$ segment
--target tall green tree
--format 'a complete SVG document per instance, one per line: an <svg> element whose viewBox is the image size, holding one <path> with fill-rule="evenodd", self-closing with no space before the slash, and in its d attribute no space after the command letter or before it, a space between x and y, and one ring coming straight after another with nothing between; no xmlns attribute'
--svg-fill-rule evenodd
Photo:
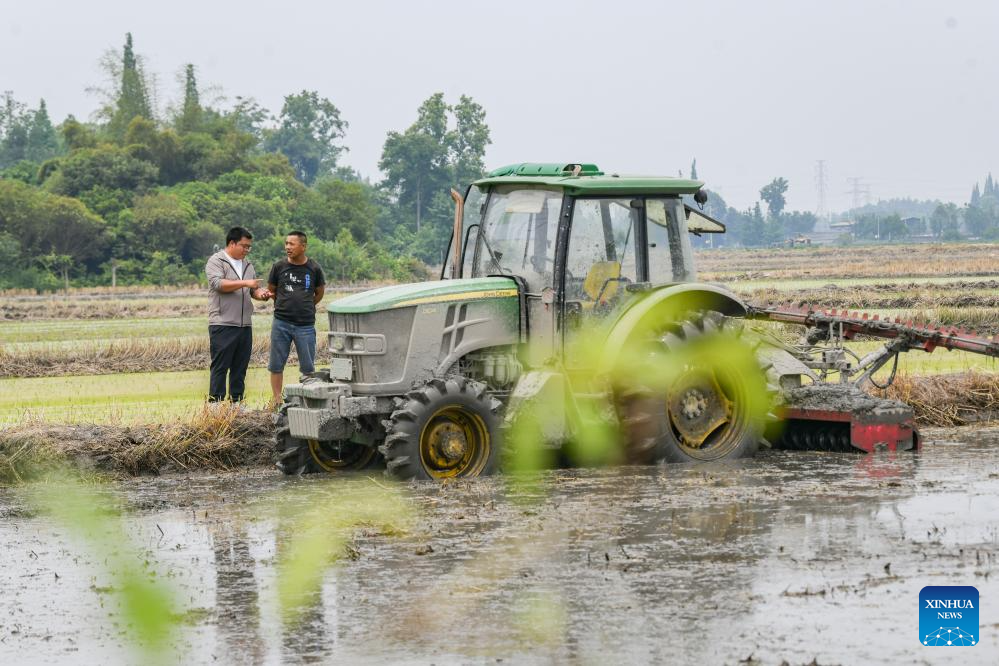
<svg viewBox="0 0 999 666"><path fill-rule="evenodd" d="M349 123L341 118L339 109L328 99L319 97L317 91L303 91L299 94L286 96L279 120L279 127L265 139L265 150L283 153L294 168L299 179L306 184L311 184L319 175L332 173L336 168L338 159L347 149L338 142L344 137Z"/></svg>
<svg viewBox="0 0 999 666"><path fill-rule="evenodd" d="M455 184L463 188L484 175L485 169L484 157L486 148L491 142L489 128L485 121L486 111L469 96L461 95L458 104L451 107L456 127L452 130L449 145L453 167L453 179Z"/></svg>
<svg viewBox="0 0 999 666"><path fill-rule="evenodd" d="M969 204L974 207L978 205L981 198L981 194L977 181L973 188L970 199Z"/></svg>
<svg viewBox="0 0 999 666"><path fill-rule="evenodd" d="M465 187L483 174L485 149L491 142L483 108L470 97L462 95L457 104L450 106L445 102L443 93L437 92L423 102L418 109L416 121L403 132L388 132L379 166L385 175L382 185L396 196L399 207L415 220L415 230L418 234L423 227L426 214L434 207L434 220L443 224L447 222L447 215L437 219L442 208L433 204L438 195L447 196L447 190L452 186Z"/></svg>
<svg viewBox="0 0 999 666"><path fill-rule="evenodd" d="M123 137L131 121L137 116L152 119L152 114L147 85L145 78L133 49L133 42L131 33L127 33L121 61L121 76L114 110L109 127L110 134L117 139Z"/></svg>
<svg viewBox="0 0 999 666"><path fill-rule="evenodd" d="M0 168L5 168L25 159L28 145L28 136L30 128L30 117L24 104L15 100L11 91L6 91L3 96L3 102L0 108Z"/></svg>
<svg viewBox="0 0 999 666"><path fill-rule="evenodd" d="M175 124L177 131L182 133L198 131L201 127L203 110L200 103L198 88L194 64L187 64L185 68L185 79L183 103Z"/></svg>
<svg viewBox="0 0 999 666"><path fill-rule="evenodd" d="M379 167L385 174L384 185L397 193L399 206L415 214L415 229L420 231L424 213L434 194L450 184L449 154L450 150L447 128L447 106L443 100L443 93L436 93L422 103L418 110L417 120L403 133L389 132L384 145Z"/></svg>
<svg viewBox="0 0 999 666"><path fill-rule="evenodd" d="M760 198L767 203L769 216L773 218L779 217L786 204L785 195L788 189L788 181L782 177L778 177L765 186L760 191Z"/></svg>
<svg viewBox="0 0 999 666"><path fill-rule="evenodd" d="M694 158L691 165L690 170L690 178L694 180L698 179L696 164L696 158Z"/></svg>
<svg viewBox="0 0 999 666"><path fill-rule="evenodd" d="M61 153L59 137L48 116L45 100L41 98L38 108L33 115L27 138L26 159L36 162L42 162Z"/></svg>

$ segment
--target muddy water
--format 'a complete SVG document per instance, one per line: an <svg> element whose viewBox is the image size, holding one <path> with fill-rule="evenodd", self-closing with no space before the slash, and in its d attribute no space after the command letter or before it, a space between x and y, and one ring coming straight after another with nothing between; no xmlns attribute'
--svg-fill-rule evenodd
<svg viewBox="0 0 999 666"><path fill-rule="evenodd" d="M303 488L323 497L343 483L331 477L287 479L263 470L241 475L136 479L113 491L125 507L126 528L149 575L174 590L180 625L168 661L215 663L702 663L986 663L999 663L999 431L931 431L923 454L869 456L775 451L739 465L550 471L535 484L510 490L497 478L453 485L405 487L416 519L402 536L362 532L291 625L278 619L276 560L292 535L282 517L297 512ZM0 510L0 663L134 663L137 658L103 564L59 525L30 511L16 492L2 491ZM981 638L974 648L927 648L918 643L918 593L924 585L974 585L981 593Z"/></svg>

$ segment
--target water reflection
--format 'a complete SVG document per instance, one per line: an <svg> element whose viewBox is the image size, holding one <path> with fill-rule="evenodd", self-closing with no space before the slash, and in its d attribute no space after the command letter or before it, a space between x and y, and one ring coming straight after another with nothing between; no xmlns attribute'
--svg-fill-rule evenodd
<svg viewBox="0 0 999 666"><path fill-rule="evenodd" d="M245 527L238 518L231 521L217 521L210 525L210 535L214 558L216 581L216 603L218 631L224 648L223 652L233 663L260 663L265 653L265 646L261 635L259 595L255 573L256 563L251 554Z"/></svg>

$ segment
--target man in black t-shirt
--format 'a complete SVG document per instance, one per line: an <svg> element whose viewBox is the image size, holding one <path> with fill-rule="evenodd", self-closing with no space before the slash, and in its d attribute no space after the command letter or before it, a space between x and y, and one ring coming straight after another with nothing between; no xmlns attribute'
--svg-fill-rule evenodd
<svg viewBox="0 0 999 666"><path fill-rule="evenodd" d="M298 355L300 372L304 374L313 373L316 350L316 336L315 323L316 305L323 299L325 284L324 273L318 264L306 256L307 235L300 231L292 231L285 239L286 259L274 263L268 276L268 289L275 301L274 317L271 332L271 344L268 368L271 374L271 383L274 405L280 404L282 395L283 373L293 341Z"/></svg>

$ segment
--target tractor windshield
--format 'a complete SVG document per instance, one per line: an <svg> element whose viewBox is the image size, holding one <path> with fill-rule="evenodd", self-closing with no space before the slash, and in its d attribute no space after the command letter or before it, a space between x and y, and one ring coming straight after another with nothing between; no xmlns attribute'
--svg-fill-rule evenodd
<svg viewBox="0 0 999 666"><path fill-rule="evenodd" d="M523 277L532 289L539 289L551 285L556 243L556 232L562 201L562 190L517 185L497 187L490 192L487 205L479 225L469 227L464 250L464 277L474 277L501 274Z"/></svg>

